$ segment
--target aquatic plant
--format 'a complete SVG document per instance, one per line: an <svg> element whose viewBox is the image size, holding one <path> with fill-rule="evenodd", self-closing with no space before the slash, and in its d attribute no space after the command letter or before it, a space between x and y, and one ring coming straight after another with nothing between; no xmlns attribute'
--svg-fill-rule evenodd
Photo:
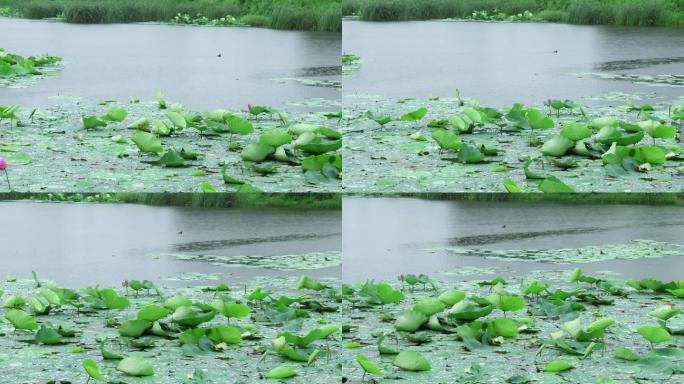
<svg viewBox="0 0 684 384"><path fill-rule="evenodd" d="M38 68L53 66L63 60L59 57L45 55L41 56L30 56L26 58L20 55L10 53L1 48L0 49L0 78L11 78L19 76L35 76L44 74Z"/></svg>
<svg viewBox="0 0 684 384"><path fill-rule="evenodd" d="M602 2L591 0L584 1L566 0L546 0L542 1L526 0L511 1L499 0L428 0L418 4L405 0L372 1L368 0L344 0L342 4L343 16L358 16L361 20L382 21L446 19L446 18L486 21L506 22L525 21L568 22L578 24L598 24L640 26L670 25L675 26L682 25L681 4L673 0L654 0L645 2L634 0L626 0Z"/></svg>
<svg viewBox="0 0 684 384"><path fill-rule="evenodd" d="M11 186L7 169L7 164L6 160L2 159L0 159L0 170L4 172L9 192L10 190L11 192Z"/></svg>
<svg viewBox="0 0 684 384"><path fill-rule="evenodd" d="M20 107L19 105L10 105L8 106L0 106L0 123L1 123L3 119L9 119L10 121L10 127L12 127L13 123L13 121L18 121L19 119L17 115L16 114Z"/></svg>
<svg viewBox="0 0 684 384"><path fill-rule="evenodd" d="M346 158L353 170L360 168L364 153L370 156L372 167L364 167L365 173L378 178L374 186L356 178L356 171L349 174L351 184L373 188L399 191L471 188L490 191L500 187L513 193L529 189L521 183L520 174L534 188L546 193L573 192L578 188L565 181L582 174L577 184L588 190L601 189L601 183L595 177L585 178L599 166L604 170L597 175L626 179L610 184L613 188L637 177L637 173L647 173L663 185L672 178L668 171L684 152L676 140L678 127L673 117L679 109L657 110L635 116L622 107L612 112L593 110L569 100L547 100L543 103L557 116L552 118L540 109L516 103L507 108L499 109L483 106L475 100L462 101L430 99L430 110L425 106L426 100L403 99L396 101L376 102L373 110L364 101L359 102L360 113L351 117L352 132L348 140L355 149ZM367 118L381 125L370 134L362 130ZM406 167L402 172L390 170L388 164L398 162ZM647 185L633 182L629 188L647 188ZM462 163L464 167L454 167L453 162Z"/></svg>

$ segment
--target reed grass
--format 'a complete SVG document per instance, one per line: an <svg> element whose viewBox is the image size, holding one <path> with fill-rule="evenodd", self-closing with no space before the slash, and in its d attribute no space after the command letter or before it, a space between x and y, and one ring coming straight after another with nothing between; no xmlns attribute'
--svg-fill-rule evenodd
<svg viewBox="0 0 684 384"><path fill-rule="evenodd" d="M0 0L0 7L6 6L18 10L23 17L35 19L62 17L66 22L87 24L106 23L150 22L169 22L178 14L186 14L192 16L203 16L209 19L217 19L231 15L252 26L286 29L341 32L341 4L339 0L143 0Z"/></svg>
<svg viewBox="0 0 684 384"><path fill-rule="evenodd" d="M684 0L424 0L420 1L406 0L342 0L342 14L346 16L355 15L366 21L389 21L422 20L454 18L467 18L477 11L485 11L491 14L501 12L507 15L514 15L527 11L534 12L537 21L562 22L582 24L632 26L684 26Z"/></svg>

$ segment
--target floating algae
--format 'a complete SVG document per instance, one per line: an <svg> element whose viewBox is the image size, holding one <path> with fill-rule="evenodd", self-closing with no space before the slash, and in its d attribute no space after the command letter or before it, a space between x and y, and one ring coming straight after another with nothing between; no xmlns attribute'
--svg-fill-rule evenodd
<svg viewBox="0 0 684 384"><path fill-rule="evenodd" d="M310 270L340 266L342 262L342 253L338 251L330 251L326 252L313 252L302 254L270 255L233 255L229 256L223 255L199 254L183 254L177 253L157 255L162 256L173 257L179 260L194 261L200 261L219 266L229 267L260 268L279 270L283 271Z"/></svg>
<svg viewBox="0 0 684 384"><path fill-rule="evenodd" d="M537 250L532 249L516 250L501 250L458 248L440 248L426 249L431 252L447 251L451 254L461 256L477 256L500 260L510 260L536 262L544 262L561 264L578 263L590 263L611 260L634 260L644 258L658 258L684 255L684 246L663 242L648 240L633 240L628 243L612 245L590 246L578 248L572 248Z"/></svg>

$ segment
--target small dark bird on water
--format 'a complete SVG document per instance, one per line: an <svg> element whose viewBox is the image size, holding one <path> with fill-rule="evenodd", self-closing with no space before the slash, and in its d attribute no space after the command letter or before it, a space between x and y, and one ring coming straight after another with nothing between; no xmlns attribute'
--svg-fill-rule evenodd
<svg viewBox="0 0 684 384"><path fill-rule="evenodd" d="M559 50L554 50L554 54L555 52L557 55L558 51Z"/></svg>
<svg viewBox="0 0 684 384"><path fill-rule="evenodd" d="M222 57L222 54L220 53L216 55L218 56L216 57Z"/></svg>
<svg viewBox="0 0 684 384"><path fill-rule="evenodd" d="M183 231L179 231L178 234L181 235L183 234Z"/></svg>

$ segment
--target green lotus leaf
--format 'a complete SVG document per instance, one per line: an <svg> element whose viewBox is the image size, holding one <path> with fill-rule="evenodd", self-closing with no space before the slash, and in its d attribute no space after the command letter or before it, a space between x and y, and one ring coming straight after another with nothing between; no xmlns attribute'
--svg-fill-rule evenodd
<svg viewBox="0 0 684 384"><path fill-rule="evenodd" d="M251 133L255 130L250 122L238 116L234 115L227 116L226 122L228 125L229 131L233 134L246 135Z"/></svg>
<svg viewBox="0 0 684 384"><path fill-rule="evenodd" d="M454 290L447 290L439 295L438 298L444 305L451 307L462 300L466 298L466 293L462 291Z"/></svg>
<svg viewBox="0 0 684 384"><path fill-rule="evenodd" d="M574 368L573 365L572 365L564 360L555 360L547 364L545 368L544 367L544 372L557 373L565 371Z"/></svg>
<svg viewBox="0 0 684 384"><path fill-rule="evenodd" d="M84 128L87 129L91 129L99 127L105 127L107 126L106 122L103 121L94 116L82 116L81 118L81 122Z"/></svg>
<svg viewBox="0 0 684 384"><path fill-rule="evenodd" d="M518 324L514 320L506 318L500 318L493 320L489 323L495 335L500 336L507 338L516 337L518 334Z"/></svg>
<svg viewBox="0 0 684 384"><path fill-rule="evenodd" d="M422 325L428 321L428 316L420 312L414 310L412 311L407 311L397 318L394 325L395 329L399 331L410 332L414 332L418 330Z"/></svg>
<svg viewBox="0 0 684 384"><path fill-rule="evenodd" d="M288 144L292 142L292 136L283 129L277 128L273 128L263 132L259 138L259 143L270 146L274 147L278 147L282 145Z"/></svg>
<svg viewBox="0 0 684 384"><path fill-rule="evenodd" d="M432 132L432 137L442 149L449 150L460 150L462 146L461 137L449 131L443 129L439 129Z"/></svg>
<svg viewBox="0 0 684 384"><path fill-rule="evenodd" d="M410 371L429 371L431 368L431 366L427 359L420 353L409 349L406 349L397 354L392 363L396 366L403 370Z"/></svg>
<svg viewBox="0 0 684 384"><path fill-rule="evenodd" d="M241 157L244 161L248 161L259 162L263 161L270 155L275 152L275 148L269 145L264 144L257 142L251 142L243 149L241 153Z"/></svg>
<svg viewBox="0 0 684 384"><path fill-rule="evenodd" d="M111 121L120 122L124 121L128 114L128 112L124 109L120 107L116 106L113 106L107 111L106 115L102 116L100 120Z"/></svg>
<svg viewBox="0 0 684 384"><path fill-rule="evenodd" d="M122 372L126 375L136 377L140 377L153 376L154 372L152 367L150 363L142 357L134 355L126 357L120 361L116 368L118 371Z"/></svg>
<svg viewBox="0 0 684 384"><path fill-rule="evenodd" d="M357 362L361 367L367 373L375 375L383 375L384 373L378 366L371 361L363 354L360 354L355 357Z"/></svg>
<svg viewBox="0 0 684 384"><path fill-rule="evenodd" d="M135 320L129 320L122 323L118 330L119 334L123 337L130 337L135 338L139 337L143 335L147 329L151 328L153 322L146 320L137 319Z"/></svg>
<svg viewBox="0 0 684 384"><path fill-rule="evenodd" d="M165 114L173 124L176 129L183 129L187 128L187 122L183 115L177 112L173 111L169 111Z"/></svg>
<svg viewBox="0 0 684 384"><path fill-rule="evenodd" d="M154 134L142 131L137 131L131 136L132 141L136 144L141 152L150 153L161 153L163 150L160 139Z"/></svg>
<svg viewBox="0 0 684 384"><path fill-rule="evenodd" d="M573 148L575 145L574 141L560 135L556 135L544 143L541 149L541 151L544 155L558 157L565 155L569 149Z"/></svg>
<svg viewBox="0 0 684 384"><path fill-rule="evenodd" d="M399 118L399 121L416 121L421 119L426 115L428 111L426 107L421 107L421 108L403 115Z"/></svg>
<svg viewBox="0 0 684 384"><path fill-rule="evenodd" d="M427 316L431 316L440 312L442 312L445 308L445 304L437 298L423 298L414 305L413 310L414 311L421 313Z"/></svg>
<svg viewBox="0 0 684 384"><path fill-rule="evenodd" d="M592 136L593 131L584 124L578 123L572 123L564 126L560 131L560 135L574 142L588 138Z"/></svg>
<svg viewBox="0 0 684 384"><path fill-rule="evenodd" d="M281 365L270 370L266 373L265 377L269 379L277 379L279 380L289 378L297 375L297 372L293 370L290 366L285 365Z"/></svg>
<svg viewBox="0 0 684 384"><path fill-rule="evenodd" d="M637 328L637 332L644 338L652 344L657 344L671 341L672 337L668 331L662 327L658 326L641 326Z"/></svg>
<svg viewBox="0 0 684 384"><path fill-rule="evenodd" d="M97 364L94 360L90 359L85 359L82 364L84 369L89 376L91 378L97 381L104 382L106 381L105 377L101 373Z"/></svg>

